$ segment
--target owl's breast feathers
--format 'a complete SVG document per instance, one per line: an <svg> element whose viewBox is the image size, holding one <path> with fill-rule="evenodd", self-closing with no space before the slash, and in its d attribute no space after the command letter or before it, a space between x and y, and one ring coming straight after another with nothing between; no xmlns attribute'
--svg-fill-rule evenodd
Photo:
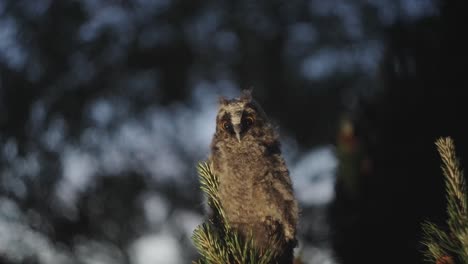
<svg viewBox="0 0 468 264"><path fill-rule="evenodd" d="M279 230L287 240L294 240L297 217L297 204L294 197L291 183L286 165L280 154L279 142L276 140L269 143L264 142L258 143L249 143L231 148L225 145L217 150L218 154L211 157L215 174L219 179L219 193L223 208L230 224L244 234L253 231L257 241L261 242Z"/></svg>

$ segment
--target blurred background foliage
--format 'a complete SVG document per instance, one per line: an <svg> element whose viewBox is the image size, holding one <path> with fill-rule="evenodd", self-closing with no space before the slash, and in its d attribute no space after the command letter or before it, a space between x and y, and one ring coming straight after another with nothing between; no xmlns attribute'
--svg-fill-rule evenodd
<svg viewBox="0 0 468 264"><path fill-rule="evenodd" d="M284 151L302 209L299 252L306 263L422 263L421 224L425 219L443 225L445 216L442 172L433 142L437 137L449 135L454 137L462 167L467 168L466 89L467 42L464 38L466 1L397 0L200 1L194 0L84 0L80 1L24 0L0 0L0 263L163 263L167 264L188 263L197 257L189 239L193 230L203 219L203 200L198 189L195 164L206 159L212 134L218 95L236 96L241 89L253 87L255 96L269 114L280 126Z"/></svg>

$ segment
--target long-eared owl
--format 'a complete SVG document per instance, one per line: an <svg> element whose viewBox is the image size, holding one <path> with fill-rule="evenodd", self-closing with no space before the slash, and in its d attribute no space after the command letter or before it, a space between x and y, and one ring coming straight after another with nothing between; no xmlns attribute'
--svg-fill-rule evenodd
<svg viewBox="0 0 468 264"><path fill-rule="evenodd" d="M227 219L231 227L244 237L252 235L256 245L261 249L273 238L277 238L280 242L279 247L274 249L279 257L275 263L292 263L293 256L292 252L296 242L296 229L298 218L298 205L293 193L292 184L286 164L281 154L278 134L257 102L253 100L250 91L244 91L240 97L229 100L221 97L216 120L216 131L212 140L210 160L213 167L213 171L219 182L219 197Z"/></svg>

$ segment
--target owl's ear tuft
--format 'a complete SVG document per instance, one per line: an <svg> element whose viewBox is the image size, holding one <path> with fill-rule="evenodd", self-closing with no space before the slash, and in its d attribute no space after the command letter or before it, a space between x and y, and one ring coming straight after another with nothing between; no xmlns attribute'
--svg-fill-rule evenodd
<svg viewBox="0 0 468 264"><path fill-rule="evenodd" d="M220 105L224 105L228 104L228 98L227 100L224 96L220 96L218 100L218 102Z"/></svg>
<svg viewBox="0 0 468 264"><path fill-rule="evenodd" d="M243 90L241 95L240 98L242 100L251 101L252 99L252 88L244 90Z"/></svg>

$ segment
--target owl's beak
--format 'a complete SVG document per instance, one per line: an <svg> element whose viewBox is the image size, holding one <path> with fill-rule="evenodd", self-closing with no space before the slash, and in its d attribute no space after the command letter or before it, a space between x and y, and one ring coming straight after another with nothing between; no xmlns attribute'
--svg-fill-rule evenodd
<svg viewBox="0 0 468 264"><path fill-rule="evenodd" d="M236 137L240 143L241 141L241 125L239 124L235 124L233 128L236 135Z"/></svg>

